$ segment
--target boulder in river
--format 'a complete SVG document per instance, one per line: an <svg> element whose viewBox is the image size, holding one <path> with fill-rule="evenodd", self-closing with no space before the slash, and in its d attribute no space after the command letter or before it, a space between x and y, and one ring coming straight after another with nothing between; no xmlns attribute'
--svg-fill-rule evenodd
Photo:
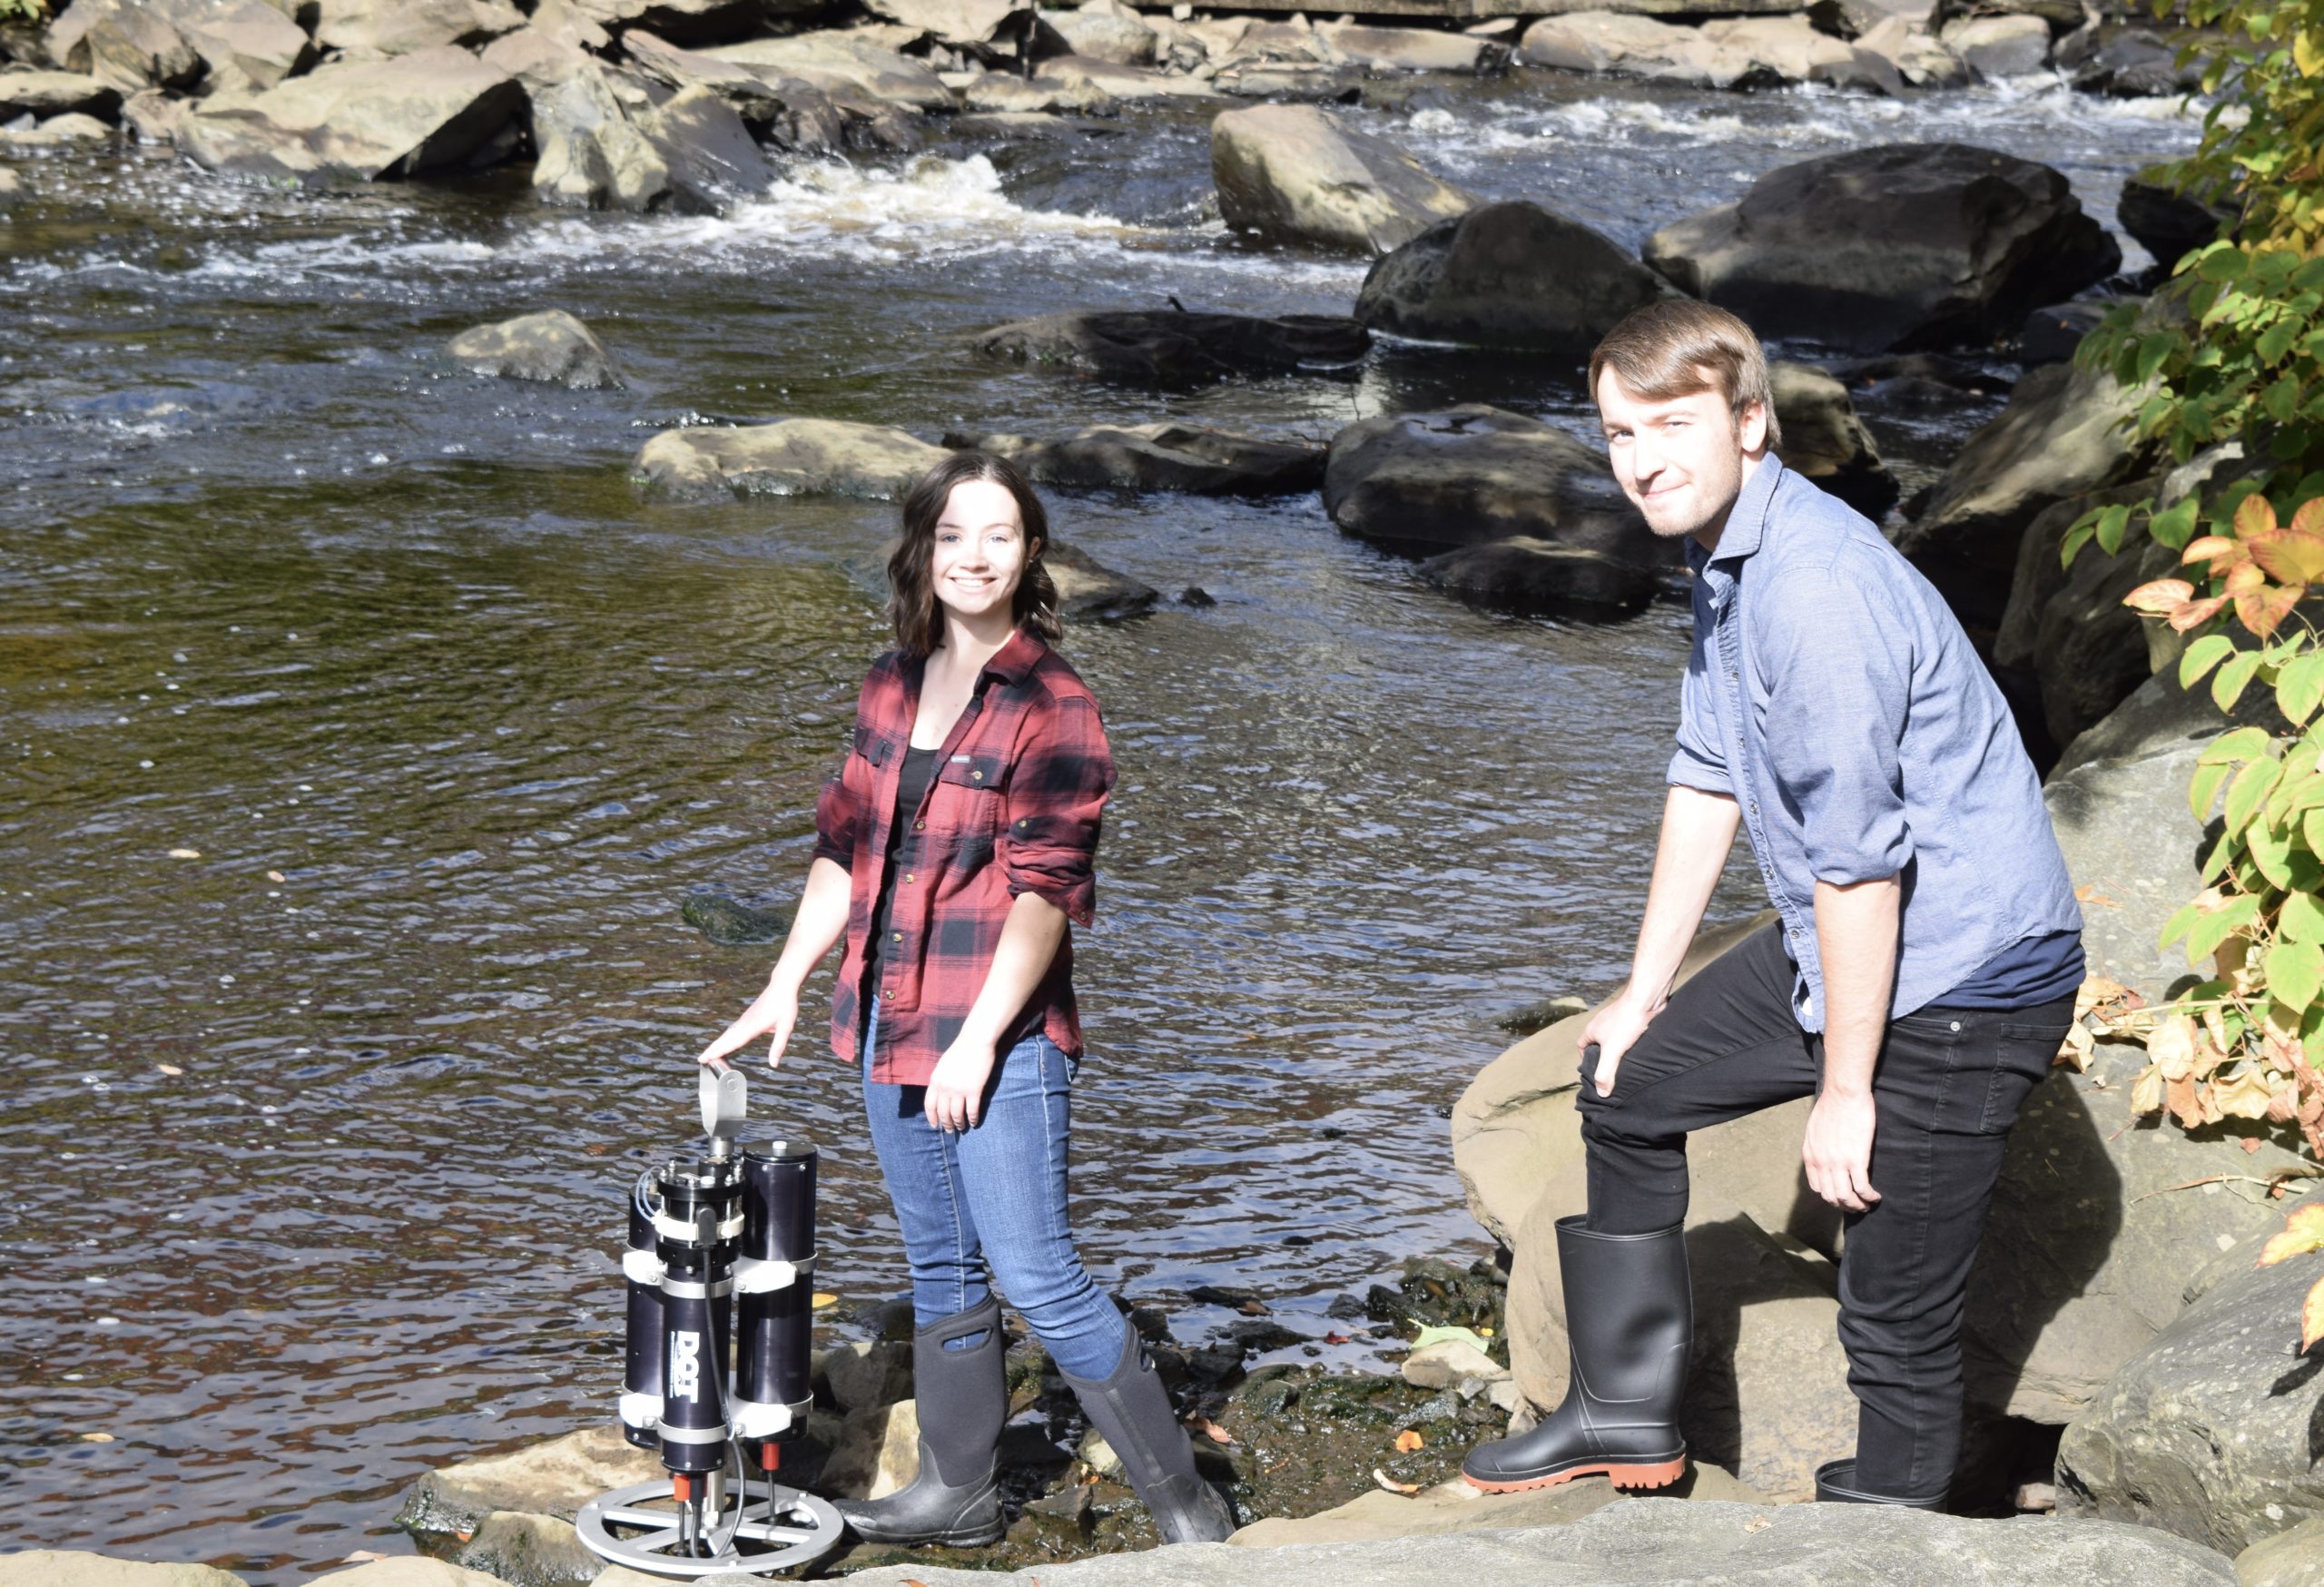
<svg viewBox="0 0 2324 1587"><path fill-rule="evenodd" d="M865 0L865 8L875 16L914 30L951 49L986 59L1021 58L1036 35L1039 19L1032 0Z"/></svg>
<svg viewBox="0 0 2324 1587"><path fill-rule="evenodd" d="M1721 19L1703 25L1703 37L1729 49L1742 51L1749 59L1787 83L1816 83L1890 95L1903 93L1904 81L1895 64L1881 54L1862 49L1816 29L1805 16L1761 16Z"/></svg>
<svg viewBox="0 0 2324 1587"><path fill-rule="evenodd" d="M2078 518L2094 508L2132 504L2154 497L2163 481L2152 477L2058 501L2035 516L2021 538L2016 568L1991 650L1996 674L2014 673L2038 694L2050 742L2060 748L2102 719L2153 672L2142 618L2121 603L2132 587L2174 572L2178 555L2142 536L2111 557L2094 544L2085 545L2070 568L2059 562L2063 536Z"/></svg>
<svg viewBox="0 0 2324 1587"><path fill-rule="evenodd" d="M1987 81L2027 75L2043 71L2049 64L2050 31L2041 18L2024 15L1978 15L1945 24L1939 35L1975 78Z"/></svg>
<svg viewBox="0 0 2324 1587"><path fill-rule="evenodd" d="M1462 547L1423 560L1418 571L1424 583L1481 606L1521 613L1608 616L1630 615L1649 606L1661 581L1662 572L1653 566L1600 551L1563 545L1526 535Z"/></svg>
<svg viewBox="0 0 2324 1587"><path fill-rule="evenodd" d="M1156 64L1159 35L1135 9L1116 0L1090 0L1076 9L1041 11L1040 21L1064 39L1074 55L1120 64L1146 66Z"/></svg>
<svg viewBox="0 0 2324 1587"><path fill-rule="evenodd" d="M1336 22L1316 26L1315 34L1339 59L1371 73L1435 72L1468 75L1488 75L1504 70L1511 62L1508 45L1472 34Z"/></svg>
<svg viewBox="0 0 2324 1587"><path fill-rule="evenodd" d="M1723 44L1705 35L1702 31L1616 9L1591 9L1546 16L1529 26L1521 42L1518 57L1526 64L1579 73L1634 76L1655 81L1724 89L1773 82L1772 74L1742 49Z"/></svg>
<svg viewBox="0 0 2324 1587"><path fill-rule="evenodd" d="M2142 471L2148 448L2133 439L2128 426L2143 399L2142 390L2121 386L2107 370L2052 364L2028 371L2014 389L2007 409L1972 435L1916 518L1896 536L1896 545L1936 585L1971 627L1992 628L2000 621L2024 535L2038 513L2060 500L2117 485Z"/></svg>
<svg viewBox="0 0 2324 1587"><path fill-rule="evenodd" d="M146 9L164 18L199 54L207 69L206 94L263 91L307 70L316 60L316 45L307 32L289 14L289 9L261 0L142 0Z"/></svg>
<svg viewBox="0 0 2324 1587"><path fill-rule="evenodd" d="M977 77L962 94L963 108L978 113L1106 115L1115 113L1120 108L1112 95L1088 79L1069 79L1038 70L1029 79L1008 71L986 73Z"/></svg>
<svg viewBox="0 0 2324 1587"><path fill-rule="evenodd" d="M2240 1243L2213 1285L2115 1375L2088 1410L2067 1428L2058 1451L2057 1486L2060 1514L2104 1518L2163 1529L2232 1554L2305 1523L2324 1519L2324 1355L2299 1349L2303 1297L2324 1274L2324 1258L2304 1255L2262 1269L2255 1265L2262 1242L2283 1227L2284 1212L2271 1207L2266 1226ZM2305 1205L2324 1208L2324 1196L2311 1196Z"/></svg>
<svg viewBox="0 0 2324 1587"><path fill-rule="evenodd" d="M1645 567L1665 566L1671 558L1615 483L1604 456L1562 431L1533 419L1483 405L1465 405L1441 412L1366 419L1340 431L1330 445L1324 489L1325 510L1344 531L1405 550L1445 550L1524 536L1602 553Z"/></svg>
<svg viewBox="0 0 2324 1587"><path fill-rule="evenodd" d="M1645 261L1687 291L1735 310L1764 335L1873 350L1981 345L2016 329L2031 308L2071 297L2120 268L2120 250L2073 196L2065 177L2054 169L1989 150L1952 143L1899 143L1862 149L1782 166L1758 180L1741 200L1664 227L1644 247Z"/></svg>
<svg viewBox="0 0 2324 1587"><path fill-rule="evenodd" d="M1349 128L1321 108L1299 105L1263 105L1223 113L1211 124L1212 164L1223 217L1229 226L1272 241L1315 242L1361 252L1385 253L1440 221L1464 212L1478 202L1473 196L1439 180L1393 143Z"/></svg>
<svg viewBox="0 0 2324 1587"><path fill-rule="evenodd" d="M659 1479L665 1474L655 1456L629 1445L617 1429L608 1425L592 1427L507 1454L443 1467L423 1475L408 1494L396 1523L420 1532L467 1532L494 1511L515 1511L571 1518L583 1503L610 1489Z"/></svg>
<svg viewBox="0 0 2324 1587"><path fill-rule="evenodd" d="M123 98L120 89L112 84L84 73L40 70L13 65L0 68L0 121L11 121L26 113L40 119L72 113L109 116L116 113Z"/></svg>
<svg viewBox="0 0 2324 1587"><path fill-rule="evenodd" d="M203 166L224 173L305 186L417 175L465 163L506 129L525 98L518 84L464 50L447 45L385 60L329 64L260 94L212 96L190 109L178 123L177 145Z"/></svg>
<svg viewBox="0 0 2324 1587"><path fill-rule="evenodd" d="M1777 451L1787 466L1877 524L1899 498L1899 486L1881 458L1872 436L1857 414L1845 385L1823 370L1791 362L1776 361L1769 368L1773 400L1783 440Z"/></svg>
<svg viewBox="0 0 2324 1587"><path fill-rule="evenodd" d="M91 74L130 95L154 87L182 89L192 86L203 71L202 58L166 18L153 10L115 0L77 0L70 14L81 25L62 50L63 63L69 71ZM58 48L64 27L62 17L51 35L51 49Z"/></svg>
<svg viewBox="0 0 2324 1587"><path fill-rule="evenodd" d="M806 16L824 8L828 0L566 0L571 10L583 19L618 31L641 25L665 38L685 44L703 44L748 38L764 29L770 22Z"/></svg>
<svg viewBox="0 0 2324 1587"><path fill-rule="evenodd" d="M952 109L953 95L927 64L863 39L835 33L810 33L785 37L759 39L703 50L702 54L783 78L798 78L834 96L860 97L921 111Z"/></svg>
<svg viewBox="0 0 2324 1587"><path fill-rule="evenodd" d="M1151 610L1160 597L1157 590L1101 564L1085 551L1062 541L1051 541L1044 558L1058 594L1059 616L1075 622L1118 620L1140 616Z"/></svg>
<svg viewBox="0 0 2324 1587"><path fill-rule="evenodd" d="M547 203L640 212L664 202L671 188L670 166L654 140L635 123L615 91L610 70L586 58L561 81L534 93L531 98L531 124L537 153L532 178L536 193Z"/></svg>
<svg viewBox="0 0 2324 1587"><path fill-rule="evenodd" d="M2235 1566L2239 1587L2324 1587L2324 1519L2312 1519L2253 1544L2236 1556Z"/></svg>
<svg viewBox="0 0 2324 1587"><path fill-rule="evenodd" d="M835 420L793 419L749 427L694 426L662 431L642 447L632 466L632 480L642 487L680 498L704 498L736 494L802 495L824 494L885 499L900 498L924 472L949 454L899 429Z"/></svg>
<svg viewBox="0 0 2324 1587"><path fill-rule="evenodd" d="M1859 49L1889 60L1905 83L1915 88L1950 88L1966 85L1969 71L1955 53L1915 18L1889 15L1855 40Z"/></svg>
<svg viewBox="0 0 2324 1587"><path fill-rule="evenodd" d="M1064 312L1007 324L979 336L973 346L987 357L1087 372L1123 380L1166 386L1191 385L1238 375L1287 374L1305 370L1343 370L1362 359L1370 343L1369 332L1354 319L1313 315L1256 317L1177 310L1101 310Z"/></svg>
<svg viewBox="0 0 2324 1587"><path fill-rule="evenodd" d="M454 1561L458 1568L477 1572L512 1587L575 1587L594 1582L605 1572L605 1562L583 1545L571 1519L509 1511L495 1511L479 1522Z"/></svg>
<svg viewBox="0 0 2324 1587"><path fill-rule="evenodd" d="M1175 422L1135 426L1094 426L1044 439L1009 434L953 432L943 437L946 447L979 449L1010 458L1038 482L1088 488L1112 488L1212 495L1269 496L1305 493L1321 486L1325 448L1300 442L1268 439Z"/></svg>
<svg viewBox="0 0 2324 1587"><path fill-rule="evenodd" d="M754 136L785 151L829 154L847 144L852 127L894 113L891 108L869 103L854 106L852 113L822 89L764 65L753 67L671 44L643 29L633 29L624 34L623 46L635 68L675 91L704 88L734 108Z"/></svg>
<svg viewBox="0 0 2324 1587"><path fill-rule="evenodd" d="M2124 232L2147 249L2166 273L2186 253L2211 242L2240 219L2239 208L2231 201L2201 192L2183 192L2163 179L2160 170L2150 168L2124 182L2116 216Z"/></svg>
<svg viewBox="0 0 2324 1587"><path fill-rule="evenodd" d="M1356 317L1373 329L1422 340L1457 342L1490 348L1540 350L1580 361L1619 320L1638 308L1676 294L1669 283L1594 230L1532 203L1515 202L1484 205L1435 224L1374 262L1354 304Z"/></svg>
<svg viewBox="0 0 2324 1587"><path fill-rule="evenodd" d="M479 46L525 25L527 18L509 0L398 0L384 5L377 0L310 0L317 13L313 27L316 42L324 48L360 54L395 55L446 45Z"/></svg>
<svg viewBox="0 0 2324 1587"><path fill-rule="evenodd" d="M578 389L618 388L624 384L607 350L586 324L567 311L555 309L473 328L454 338L448 346L448 354L479 374L561 384Z"/></svg>

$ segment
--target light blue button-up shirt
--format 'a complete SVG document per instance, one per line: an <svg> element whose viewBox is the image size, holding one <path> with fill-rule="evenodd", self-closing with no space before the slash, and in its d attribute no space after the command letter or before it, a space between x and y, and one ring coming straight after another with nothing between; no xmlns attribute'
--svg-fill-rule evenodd
<svg viewBox="0 0 2324 1587"><path fill-rule="evenodd" d="M1891 1017L1933 1003L2012 942L2081 927L2081 917L2034 774L2004 700L1942 597L1870 522L1768 456L1747 478L1713 555L1690 539L1686 552L1695 570L1693 640L1682 688L1679 748L1669 771L1669 783L1735 797L1799 976L1793 1002L1803 1030L1821 1031L1826 1010L1813 912L1815 883L1847 884L1900 874L1903 882L1901 942Z"/></svg>

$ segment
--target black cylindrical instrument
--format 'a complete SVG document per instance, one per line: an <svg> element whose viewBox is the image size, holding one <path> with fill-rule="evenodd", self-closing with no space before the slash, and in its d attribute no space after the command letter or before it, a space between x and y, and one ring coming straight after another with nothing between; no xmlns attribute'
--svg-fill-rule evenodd
<svg viewBox="0 0 2324 1587"><path fill-rule="evenodd" d="M814 1228L817 1150L811 1143L775 1140L743 1145L743 1230L735 1273L738 1298L735 1418L748 1450L763 1470L777 1469L774 1444L797 1435L812 1396L812 1273L815 1252Z"/></svg>
<svg viewBox="0 0 2324 1587"><path fill-rule="evenodd" d="M665 1268L656 1253L652 1198L655 1175L650 1170L640 1177L630 1197L627 1240L622 1261L626 1288L626 1319L624 1389L618 1410L625 1440L637 1447L657 1451L663 1409L665 1339L662 1287Z"/></svg>
<svg viewBox="0 0 2324 1587"><path fill-rule="evenodd" d="M672 1163L657 1173L656 1254L665 1269L661 1286L665 1350L662 1417L659 1429L663 1465L673 1474L704 1474L724 1470L728 1457L727 1363L730 1358L733 1251L742 1229L740 1174L732 1160L706 1159L689 1165Z"/></svg>

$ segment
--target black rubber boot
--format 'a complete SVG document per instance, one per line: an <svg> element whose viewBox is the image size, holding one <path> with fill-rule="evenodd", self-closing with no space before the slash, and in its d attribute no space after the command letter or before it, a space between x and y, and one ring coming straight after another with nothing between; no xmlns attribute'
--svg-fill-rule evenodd
<svg viewBox="0 0 2324 1587"><path fill-rule="evenodd" d="M1675 1482L1685 1471L1685 1444L1677 1424L1691 1336L1691 1296L1683 1232L1679 1226L1642 1236L1593 1233L1575 1216L1556 1223L1570 1345L1571 1383L1565 1400L1529 1433L1472 1449L1462 1463L1463 1476L1474 1486L1494 1492L1545 1487L1590 1474L1605 1474L1617 1486L1655 1488Z"/></svg>
<svg viewBox="0 0 2324 1587"><path fill-rule="evenodd" d="M1178 1424L1166 1390L1134 1330L1128 1330L1123 1353L1112 1372L1103 1380L1088 1380L1063 1372L1090 1423L1120 1458L1131 1485L1152 1513L1164 1543L1225 1541L1236 1529L1235 1516L1226 1500L1197 1474L1187 1434Z"/></svg>
<svg viewBox="0 0 2324 1587"><path fill-rule="evenodd" d="M1943 1493L1931 1497L1916 1498L1876 1494L1860 1490L1854 1485L1856 1462L1852 1458L1829 1462L1818 1467L1816 1473L1816 1500L1821 1503L1874 1503L1936 1511L1944 1509L1947 1497Z"/></svg>
<svg viewBox="0 0 2324 1587"><path fill-rule="evenodd" d="M909 1486L883 1499L835 1501L835 1507L859 1537L873 1543L976 1546L999 1541L1005 1529L996 1483L996 1451L1007 1412L1004 1359L1006 1346L999 1301L990 1296L982 1305L916 1330L913 1339L915 1392L920 1427L918 1475ZM961 1349L946 1349L946 1341L982 1335L984 1338Z"/></svg>

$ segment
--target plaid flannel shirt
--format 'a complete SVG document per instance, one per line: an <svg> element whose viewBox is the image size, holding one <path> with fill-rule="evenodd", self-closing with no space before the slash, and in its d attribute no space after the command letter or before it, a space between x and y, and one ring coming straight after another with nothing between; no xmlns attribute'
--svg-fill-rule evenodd
<svg viewBox="0 0 2324 1587"><path fill-rule="evenodd" d="M967 706L940 750L936 775L896 851L898 875L879 961L880 1030L872 1079L888 1084L924 1084L980 993L1015 896L1030 892L1054 903L1073 923L1089 924L1095 906L1094 864L1101 813L1116 775L1096 700L1069 665L1039 636L1021 628L984 667ZM923 663L891 652L874 664L862 686L850 754L818 802L816 853L849 869L852 896L832 1010L832 1048L845 1061L858 1059L867 932L882 886L901 765L918 708ZM1049 969L1009 1028L1001 1050L1038 1030L1074 1058L1083 1052L1071 978L1070 925Z"/></svg>

